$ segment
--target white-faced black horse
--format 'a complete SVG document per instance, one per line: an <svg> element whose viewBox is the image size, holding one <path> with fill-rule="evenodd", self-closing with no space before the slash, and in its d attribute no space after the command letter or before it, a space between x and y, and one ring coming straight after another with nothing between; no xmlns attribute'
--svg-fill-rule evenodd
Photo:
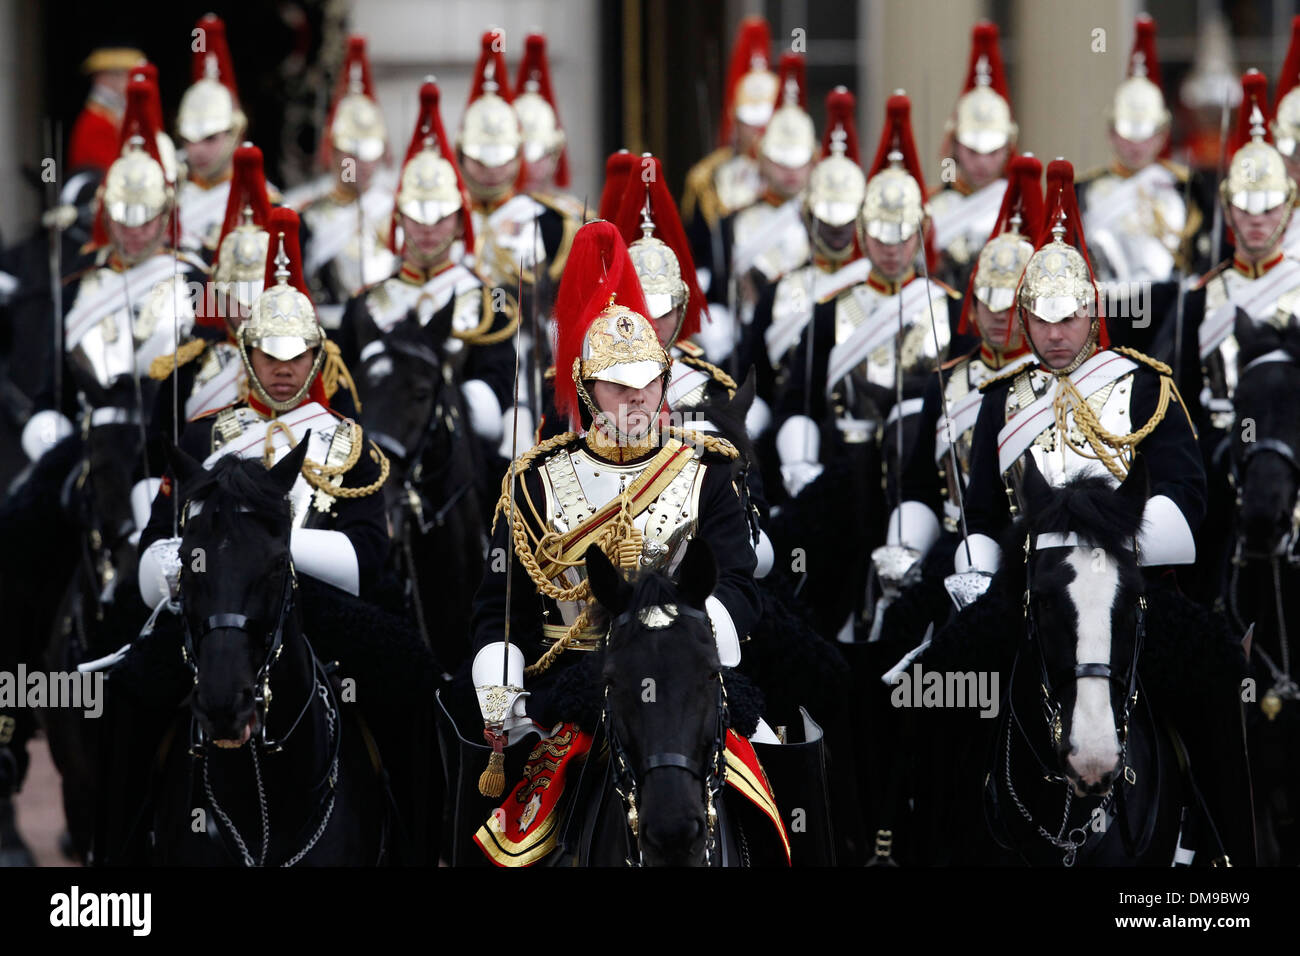
<svg viewBox="0 0 1300 956"><path fill-rule="evenodd" d="M363 407L362 425L392 460L392 474L383 491L393 539L392 559L397 575L404 585L406 605L445 671L452 671L469 652L470 600L482 576L484 543L475 442L452 365L444 354L453 312L447 309L422 326L413 311L386 332L371 339L361 351L357 379Z"/></svg>
<svg viewBox="0 0 1300 956"><path fill-rule="evenodd" d="M1300 624L1300 447L1300 420L1293 403L1300 390L1300 323L1292 316L1283 328L1239 318L1235 332L1240 349L1238 385L1234 397L1236 424L1226 441L1225 462L1235 494L1230 536L1221 567L1221 591L1230 619L1242 632L1253 625L1251 660L1256 688L1248 713L1258 841L1261 863L1294 865L1300 862L1300 699L1294 654L1299 645L1289 639L1289 626Z"/></svg>
<svg viewBox="0 0 1300 956"><path fill-rule="evenodd" d="M372 865L384 860L388 836L386 801L365 736L350 707L342 707L334 682L303 634L298 582L289 551L290 517L286 496L300 470L308 445L307 439L269 471L259 462L227 457L207 471L178 451L170 456L182 499L188 502L180 549L182 560L180 597L185 659L194 674L189 716L165 753L153 815L154 857L157 864L274 866L307 865Z"/></svg>
<svg viewBox="0 0 1300 956"><path fill-rule="evenodd" d="M1185 600L1154 587L1134 554L1148 492L1145 466L1140 455L1118 490L1102 477L1080 477L1053 491L1028 459L1022 484L1027 508L1003 544L1003 564L988 593L941 631L919 662L947 687L971 672L997 676L1001 696L996 720L984 719L947 698L913 714L919 728L918 830L927 835L930 862L995 862L1055 866L1207 864L1225 855L1217 775L1235 771L1229 758L1222 765L1199 758L1224 752L1222 728L1194 726L1196 708L1236 720L1238 756L1244 764L1244 741L1240 741L1240 650L1199 618L1173 622ZM1253 856L1253 846L1238 850L1237 862Z"/></svg>

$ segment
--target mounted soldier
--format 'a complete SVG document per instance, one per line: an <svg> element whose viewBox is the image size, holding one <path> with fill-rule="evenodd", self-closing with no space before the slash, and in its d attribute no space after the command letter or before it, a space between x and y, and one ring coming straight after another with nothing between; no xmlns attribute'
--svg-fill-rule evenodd
<svg viewBox="0 0 1300 956"><path fill-rule="evenodd" d="M757 157L758 144L779 97L778 76L771 69L771 41L769 24L763 17L753 16L742 19L729 62L717 148L694 165L687 173L682 199L682 218L691 243L692 257L701 270L701 285L712 303L727 305L722 223L726 217L758 200L763 190Z"/></svg>
<svg viewBox="0 0 1300 956"><path fill-rule="evenodd" d="M67 157L69 168L75 171L91 169L103 175L119 156L120 131L126 104L126 86L131 72L146 60L141 50L127 47L101 47L92 51L81 64L80 72L91 79L91 88L69 136Z"/></svg>
<svg viewBox="0 0 1300 956"><path fill-rule="evenodd" d="M814 167L802 199L802 218L812 252L811 261L789 272L763 290L747 333L739 365L743 369L753 364L758 371L758 399L773 406L788 383L792 355L817 304L828 301L867 278L872 265L863 254L858 233L859 218L866 191L866 177L861 168L855 119L856 99L845 87L837 87L827 95L827 124L820 159Z"/></svg>
<svg viewBox="0 0 1300 956"><path fill-rule="evenodd" d="M505 431L514 425L502 411L512 406L512 336L518 321L514 290L493 290L476 270L469 252L474 245L471 205L440 116L438 85L430 78L420 87L420 111L400 173L390 232L391 249L400 258L400 269L370 286L349 301L337 334L345 363L360 372L385 351L381 339L411 313L425 327L450 310L450 337L445 346L446 358L457 367L473 431L484 444L485 459L495 459Z"/></svg>
<svg viewBox="0 0 1300 956"><path fill-rule="evenodd" d="M391 275L398 263L389 246L388 228L392 215L393 193L391 180L385 174L390 163L388 138L382 111L376 98L364 36L349 36L346 56L339 75L321 149L322 161L330 169L334 187L327 193L302 206L305 259L302 265L323 326L330 330L338 327L346 302L369 285Z"/></svg>
<svg viewBox="0 0 1300 956"><path fill-rule="evenodd" d="M1016 143L1019 128L1012 118L1008 89L1000 50L998 27L987 20L974 25L967 79L953 115L945 127L944 164L952 170L944 175L944 184L928 197L933 226L933 246L938 258L935 275L956 288L964 288L975 259L994 225L1007 186L1006 171Z"/></svg>
<svg viewBox="0 0 1300 956"><path fill-rule="evenodd" d="M522 190L566 210L571 218L581 220L584 205L565 190L570 186L570 177L566 135L560 121L557 103L552 89L547 53L547 39L543 33L529 33L525 40L525 50L518 69L512 104L519 121L523 147L523 177Z"/></svg>
<svg viewBox="0 0 1300 956"><path fill-rule="evenodd" d="M501 761L505 746L533 732L550 739L563 764L597 728L564 723L553 737L549 729L575 716L564 711L581 692L572 683L599 679L583 670L584 652L598 649L606 626L590 596L583 557L594 542L621 568L674 569L692 537L708 542L718 563L717 582L705 604L724 668L740 662L740 641L755 625L758 608L747 522L727 466L736 450L724 440L661 425L670 363L648 318L641 288L616 227L595 221L580 230L557 304L562 324L556 353L567 374L557 377L557 404L576 429L533 448L516 461L504 482L493 546L510 555L511 569L489 567L475 601L473 681L494 755L480 785L485 795L500 796L504 785ZM475 840L500 865L525 865L537 857L521 851L519 808L510 799L505 819L481 828ZM539 827L535 808L521 819L527 842L545 852L548 827ZM754 739L777 740L761 722ZM559 785L545 802L554 807Z"/></svg>
<svg viewBox="0 0 1300 956"><path fill-rule="evenodd" d="M1076 189L1101 280L1109 282L1163 282L1194 273L1197 263L1208 258L1208 250L1197 249L1198 238L1208 243L1202 183L1194 182L1198 195L1191 195L1188 184L1190 170L1168 159L1172 118L1161 88L1161 73L1155 45L1156 21L1144 14L1138 17L1126 78L1115 92L1109 115L1109 137L1116 159L1111 165L1080 176Z"/></svg>
<svg viewBox="0 0 1300 956"><path fill-rule="evenodd" d="M233 155L247 130L247 119L241 108L224 21L209 13L196 22L192 59L192 84L183 94L177 115L177 132L185 153L187 176L178 193L177 202L180 221L180 245L210 261L216 254L230 187Z"/></svg>
<svg viewBox="0 0 1300 956"><path fill-rule="evenodd" d="M812 254L801 220L802 197L817 155L818 143L812 118L807 111L806 62L801 54L784 53L780 65L778 103L758 143L758 165L763 188L757 200L724 218L722 229L725 270L715 271L712 283L724 283L721 291L734 310L731 349L738 347L744 328L752 321L755 307L764 287L775 282L789 272L807 264Z"/></svg>
<svg viewBox="0 0 1300 956"><path fill-rule="evenodd" d="M977 330L981 340L977 348L944 364L927 385L916 442L904 472L901 504L891 513L886 526L886 546L907 548L909 561L926 560L926 577L941 578L952 573L952 553L963 532L962 504L970 479L972 437L981 402L980 386L1034 359L1014 318L1015 295L1026 265L1036 249L1028 237L1041 235L1043 215L1040 162L1028 153L1012 160L1008 185L994 231L974 262L963 310L961 331ZM877 562L878 575L886 570Z"/></svg>

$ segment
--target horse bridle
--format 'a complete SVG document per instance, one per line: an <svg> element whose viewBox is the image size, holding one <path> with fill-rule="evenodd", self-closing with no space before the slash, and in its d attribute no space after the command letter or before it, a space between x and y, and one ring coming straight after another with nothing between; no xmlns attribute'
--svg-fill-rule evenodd
<svg viewBox="0 0 1300 956"><path fill-rule="evenodd" d="M298 586L295 567L291 556L286 556L281 594L274 624L265 633L265 657L254 679L254 706L260 728L260 744L263 749L273 752L281 749L299 725L315 697L309 694L303 707L287 731L278 739L267 739L267 720L272 698L270 675L282 652L285 626L294 608L294 596ZM248 616L242 613L224 612L209 615L200 622L196 636L188 615L182 614L184 641L182 649L183 660L190 670L196 686L199 680L196 648L197 642L216 630L231 629L253 636L258 629ZM195 719L192 723L193 750L200 749L207 743L202 728Z"/></svg>
<svg viewBox="0 0 1300 956"><path fill-rule="evenodd" d="M724 682L720 672L716 673L717 693L714 739L708 766L704 767L688 756L675 752L662 752L649 755L639 769L633 767L626 750L618 735L611 708L608 682L605 687L602 718L606 731L606 737L613 763L614 787L623 803L626 812L627 826L636 845L637 860L626 859L629 866L641 866L643 861L639 829L638 789L650 773L661 768L685 769L704 786L706 813L706 829L705 858L706 866L711 865L713 850L717 841L717 814L716 801L725 783L724 753L729 711ZM614 618L605 638L606 650L613 630L638 620L647 608L624 611ZM710 617L702 610L680 604L674 607L668 616L698 620L710 625Z"/></svg>
<svg viewBox="0 0 1300 956"><path fill-rule="evenodd" d="M1297 490L1295 499L1292 503L1290 530L1279 543L1278 550L1272 555L1246 555L1239 530L1237 534L1235 561L1250 557L1285 556L1289 564L1295 565L1300 564L1300 458L1293 447L1280 439L1266 437L1245 443L1249 446L1241 453L1240 460L1229 452L1228 457L1229 470L1228 475L1235 494L1235 506L1239 515L1242 504L1242 487L1246 468L1255 457L1264 452L1276 455L1284 461L1297 481ZM1277 358L1274 353L1268 353L1251 361L1241 372L1242 379L1251 368L1282 361L1294 366L1295 362L1289 355L1283 354ZM1224 438L1225 443L1232 441L1232 435Z"/></svg>
<svg viewBox="0 0 1300 956"><path fill-rule="evenodd" d="M421 534L427 534L431 528L442 525L448 512L472 489L472 481L464 482L434 514L432 520L426 520L424 502L418 487L425 480L423 459L430 443L444 417L443 389L449 384L443 363L435 352L426 346L384 337L370 344L379 346L361 364L362 371L387 352L394 352L419 361L434 369L441 385L431 413L415 444L408 450L404 446L400 448L401 457L409 463L403 482L403 495L398 498L398 508L409 508L418 523ZM449 456L440 466L438 473L450 468L453 459ZM395 439L390 439L396 452L398 444ZM449 423L454 437L455 423Z"/></svg>
<svg viewBox="0 0 1300 956"><path fill-rule="evenodd" d="M1023 600L1027 642L1035 648L1040 670L1040 686L1045 714L1054 745L1059 746L1062 730L1060 713L1062 708L1057 700L1057 691L1062 685L1075 682L1082 678L1104 678L1119 688L1124 694L1123 722L1117 729L1121 744L1121 765L1126 755L1129 725L1132 709L1138 698L1138 661L1145 641L1147 600L1145 593L1139 593L1135 614L1135 635L1128 673L1122 676L1116 675L1109 662L1092 662L1076 663L1071 669L1052 675L1048 673L1044 650L1039 632L1032 594L1032 558L1035 553L1034 536L1027 533L1025 544L1025 588ZM1055 780L1067 780L1063 773L1057 772L1050 777Z"/></svg>

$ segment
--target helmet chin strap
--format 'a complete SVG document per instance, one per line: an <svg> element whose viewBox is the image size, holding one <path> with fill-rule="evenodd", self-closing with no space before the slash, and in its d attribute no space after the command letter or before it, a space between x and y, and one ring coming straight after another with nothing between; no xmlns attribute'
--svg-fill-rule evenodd
<svg viewBox="0 0 1300 956"><path fill-rule="evenodd" d="M615 415L598 408L593 401L583 380L575 382L577 392L592 419L588 433L598 433L600 445L614 445L625 453L621 457L627 459L639 457L656 442L659 419L667 405L667 388L669 373L667 368L660 378L662 384L661 401L651 417L651 421L645 432L639 436L630 435L618 427Z"/></svg>

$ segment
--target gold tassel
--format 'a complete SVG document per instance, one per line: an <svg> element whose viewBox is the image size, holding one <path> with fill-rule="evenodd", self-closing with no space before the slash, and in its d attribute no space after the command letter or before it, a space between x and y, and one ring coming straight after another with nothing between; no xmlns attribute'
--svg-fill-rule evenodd
<svg viewBox="0 0 1300 956"><path fill-rule="evenodd" d="M196 338L182 344L175 353L156 357L151 363L148 372L150 378L157 381L164 381L177 368L188 363L201 354L207 347L207 342L201 338Z"/></svg>
<svg viewBox="0 0 1300 956"><path fill-rule="evenodd" d="M494 750L490 755L487 767L481 775L478 784L479 791L482 796L495 799L501 797L504 791L505 776L504 771L504 757L503 752Z"/></svg>
<svg viewBox="0 0 1300 956"><path fill-rule="evenodd" d="M361 410L361 403L355 383L341 356L339 346L333 341L326 339L324 345L326 356L321 372L321 379L327 400L331 399L341 385L347 388L353 398L358 414Z"/></svg>

